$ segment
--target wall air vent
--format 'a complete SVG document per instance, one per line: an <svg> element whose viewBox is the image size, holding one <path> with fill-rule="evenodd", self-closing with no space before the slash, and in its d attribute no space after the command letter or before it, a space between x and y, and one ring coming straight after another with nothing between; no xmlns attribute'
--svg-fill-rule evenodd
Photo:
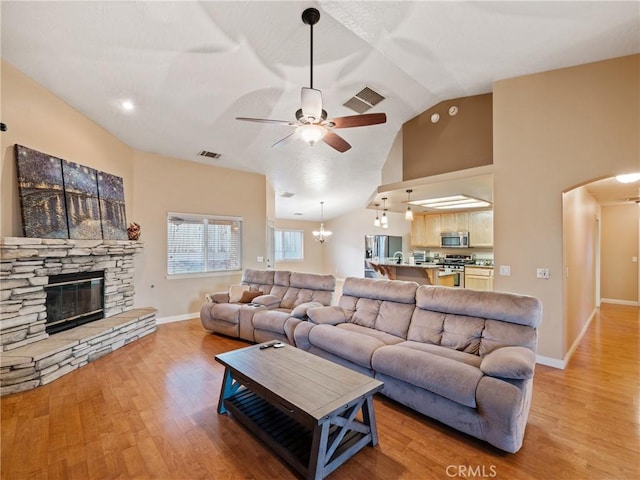
<svg viewBox="0 0 640 480"><path fill-rule="evenodd" d="M221 154L207 151L205 150L203 150L199 152L199 154L200 156L209 157L209 158L218 159L221 157Z"/></svg>
<svg viewBox="0 0 640 480"><path fill-rule="evenodd" d="M352 97L342 105L360 114L365 112L386 98L368 87L365 88Z"/></svg>

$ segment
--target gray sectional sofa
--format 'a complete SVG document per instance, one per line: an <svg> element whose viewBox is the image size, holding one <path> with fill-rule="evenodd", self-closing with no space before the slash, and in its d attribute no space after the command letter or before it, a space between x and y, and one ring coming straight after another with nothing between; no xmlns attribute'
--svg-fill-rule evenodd
<svg viewBox="0 0 640 480"><path fill-rule="evenodd" d="M505 451L514 453L521 447L531 401L538 327L541 321L541 303L536 298L501 292L491 292L436 286L422 286L409 282L356 278L346 278L338 305L311 309L307 312L309 321L298 323L294 331L294 339L297 347L375 377L384 382L383 394L419 412L461 431L483 440Z"/></svg>
<svg viewBox="0 0 640 480"><path fill-rule="evenodd" d="M209 331L235 337L254 342L262 342L276 339L293 344L293 332L297 324L305 320L307 310L312 307L319 307L330 304L335 287L335 277L331 275L324 275L283 271L245 269L241 282L249 292L261 293L257 296L247 295L247 301L230 301L230 291L208 294L200 312L200 317L203 327Z"/></svg>

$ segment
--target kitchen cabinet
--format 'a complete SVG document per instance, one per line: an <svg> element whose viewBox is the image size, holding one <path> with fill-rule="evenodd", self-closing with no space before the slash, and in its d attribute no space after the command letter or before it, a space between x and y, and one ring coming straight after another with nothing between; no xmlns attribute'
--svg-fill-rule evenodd
<svg viewBox="0 0 640 480"><path fill-rule="evenodd" d="M493 290L494 268L469 266L465 266L465 288L477 290Z"/></svg>
<svg viewBox="0 0 640 480"><path fill-rule="evenodd" d="M425 246L426 241L425 236L425 215L418 214L414 214L414 220L411 225L411 245L414 247L421 247Z"/></svg>
<svg viewBox="0 0 640 480"><path fill-rule="evenodd" d="M441 220L441 232L456 232L469 231L469 212L457 212L455 213L448 213L440 214Z"/></svg>
<svg viewBox="0 0 640 480"><path fill-rule="evenodd" d="M471 247L493 247L493 210L486 210L482 211L469 212L469 241Z"/></svg>
<svg viewBox="0 0 640 480"><path fill-rule="evenodd" d="M439 214L435 215L425 215L425 241L424 246L429 247L440 247L441 220L441 216Z"/></svg>

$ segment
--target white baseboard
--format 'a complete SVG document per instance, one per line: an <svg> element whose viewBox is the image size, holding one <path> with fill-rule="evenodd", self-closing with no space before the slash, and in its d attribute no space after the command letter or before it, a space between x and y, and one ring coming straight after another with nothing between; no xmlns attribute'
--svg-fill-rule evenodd
<svg viewBox="0 0 640 480"><path fill-rule="evenodd" d="M536 363L555 368L560 369L566 369L566 360L557 359L552 357L548 357L540 355L536 355Z"/></svg>
<svg viewBox="0 0 640 480"><path fill-rule="evenodd" d="M159 324L171 323L181 321L190 320L195 318L199 318L197 313L189 313L191 314L186 314L168 317L166 317L158 318L156 323Z"/></svg>
<svg viewBox="0 0 640 480"><path fill-rule="evenodd" d="M636 306L640 306L640 302L634 301L615 299L601 298L601 303L607 303L623 305Z"/></svg>

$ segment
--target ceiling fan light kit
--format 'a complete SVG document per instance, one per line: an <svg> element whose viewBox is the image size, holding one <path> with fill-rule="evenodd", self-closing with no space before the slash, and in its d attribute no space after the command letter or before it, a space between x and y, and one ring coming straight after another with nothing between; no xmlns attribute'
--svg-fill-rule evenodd
<svg viewBox="0 0 640 480"><path fill-rule="evenodd" d="M314 8L308 8L302 12L302 22L310 27L310 86L301 88L301 108L296 111L296 121L290 121L244 117L236 117L236 120L289 126L295 127L295 131L272 145L272 147L282 146L294 137L301 139L311 146L315 145L318 141L322 141L342 154L350 149L351 145L339 135L331 130L336 129L358 127L386 123L386 117L385 113L363 114L327 119L327 112L323 109L322 92L313 88L313 26L320 20L320 12Z"/></svg>

